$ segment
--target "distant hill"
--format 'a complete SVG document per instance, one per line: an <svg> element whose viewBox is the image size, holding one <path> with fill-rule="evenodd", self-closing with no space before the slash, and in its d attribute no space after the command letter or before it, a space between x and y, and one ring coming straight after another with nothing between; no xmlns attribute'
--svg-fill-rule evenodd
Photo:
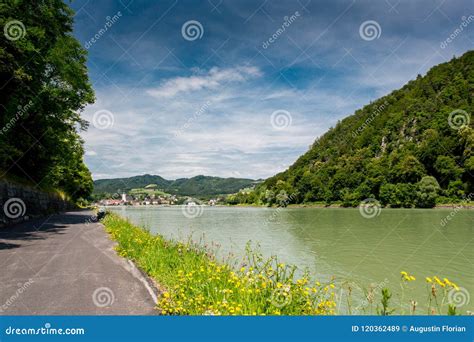
<svg viewBox="0 0 474 342"><path fill-rule="evenodd" d="M280 203L284 205L291 203L306 203L322 201L328 203L339 201L348 206L356 205L369 198L375 198L385 205L396 207L430 207L437 203L463 200L474 195L474 125L474 51L469 51L460 57L434 67L423 77L419 76L404 86L358 110L352 115L344 119L315 141L311 148L286 170L264 181L249 196L235 199L241 202Z"/></svg>
<svg viewBox="0 0 474 342"><path fill-rule="evenodd" d="M94 194L113 194L117 192L127 192L132 189L140 188L144 188L152 184L156 185L156 189L160 189L167 193L185 196L205 196L223 194L228 194L237 192L241 189L255 185L258 181L242 178L224 178L199 175L191 178L182 178L175 180L167 180L160 176L147 174L126 178L103 179L94 181Z"/></svg>

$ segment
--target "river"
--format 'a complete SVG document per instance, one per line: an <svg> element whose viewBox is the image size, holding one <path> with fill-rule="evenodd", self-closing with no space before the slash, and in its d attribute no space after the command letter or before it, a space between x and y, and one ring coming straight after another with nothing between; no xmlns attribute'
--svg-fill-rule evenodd
<svg viewBox="0 0 474 342"><path fill-rule="evenodd" d="M242 255L248 241L259 244L262 253L267 256L276 254L282 262L296 265L301 269L307 268L315 279L326 281L333 277L340 282L349 282L351 288L361 290L370 286L391 288L396 295L400 288L400 272L405 271L417 277L416 281L410 283L411 290L407 292L406 298L413 298L419 302L426 302L427 292L425 277L436 275L442 278L446 277L465 289L462 311L473 310L474 297L468 304L464 298L474 293L474 234L474 210L428 209L381 209L377 216L370 218L362 216L358 209L302 208L281 209L242 207L197 207L195 211L189 212L178 206L170 207L113 207L109 209L129 218L134 222L168 238L187 240L191 234L196 241L203 235L206 241L213 241L222 245L221 253L232 252L238 256Z"/></svg>

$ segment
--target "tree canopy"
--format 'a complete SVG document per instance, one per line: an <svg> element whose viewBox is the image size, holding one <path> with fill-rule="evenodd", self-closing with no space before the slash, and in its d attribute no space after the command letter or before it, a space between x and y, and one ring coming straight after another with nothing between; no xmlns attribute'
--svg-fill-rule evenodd
<svg viewBox="0 0 474 342"><path fill-rule="evenodd" d="M469 51L460 57L434 67L423 77L419 76L401 88L373 102L344 119L315 141L309 150L285 171L268 179L249 196L240 195L242 202L278 203L278 194L286 194L288 199L284 204L322 201L328 204L337 201L349 206L357 205L366 198L378 199L382 204L397 207L433 207L437 201L459 201L473 193L474 141L473 123L471 115L474 111L474 51Z"/></svg>
<svg viewBox="0 0 474 342"><path fill-rule="evenodd" d="M86 64L86 51L72 35L73 23L73 11L61 0L25 1L6 0L0 4L0 26L4 34L0 34L0 82L1 86L0 99L0 171L7 176L20 177L42 188L62 189L73 199L87 196L91 193L93 185L90 173L83 161L83 143L78 132L87 128L88 123L79 116L84 106L94 101L94 93L88 78Z"/></svg>

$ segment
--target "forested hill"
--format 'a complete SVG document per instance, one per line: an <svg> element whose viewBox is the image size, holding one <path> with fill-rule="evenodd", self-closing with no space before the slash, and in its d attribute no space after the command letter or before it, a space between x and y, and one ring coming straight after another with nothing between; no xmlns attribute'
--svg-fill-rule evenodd
<svg viewBox="0 0 474 342"><path fill-rule="evenodd" d="M460 57L434 67L423 77L419 76L401 88L364 107L343 120L314 142L308 152L303 155L287 170L268 179L258 188L251 201L291 203L322 201L326 202L341 201L347 205L356 205L368 198L379 199L384 205L429 207L440 201L460 200L473 192L474 156L474 136L472 114L474 110L474 51L469 51Z"/></svg>
<svg viewBox="0 0 474 342"><path fill-rule="evenodd" d="M143 188L151 184L156 184L157 188L170 194L196 196L203 196L234 193L244 188L250 187L255 185L257 182L251 179L239 178L225 178L205 176L197 176L190 178L183 178L175 180L167 180L159 176L146 174L127 178L104 179L94 181L94 194L113 194L117 192L128 191L135 188Z"/></svg>

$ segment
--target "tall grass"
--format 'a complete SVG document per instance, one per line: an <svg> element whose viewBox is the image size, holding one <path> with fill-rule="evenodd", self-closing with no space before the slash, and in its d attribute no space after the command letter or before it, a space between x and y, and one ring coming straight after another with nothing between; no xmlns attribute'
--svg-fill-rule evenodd
<svg viewBox="0 0 474 342"><path fill-rule="evenodd" d="M246 258L242 267L236 269L228 263L216 261L214 255L200 244L189 241L185 243L167 240L158 235L153 235L149 232L114 214L107 214L103 221L107 230L118 243L117 250L119 254L134 261L163 287L164 291L158 301L157 307L163 314L182 315L330 315L335 313L335 302L334 283L322 284L318 282L310 282L307 273L297 280L295 274L296 267L284 265L274 257L266 259L259 254L248 249Z"/></svg>
<svg viewBox="0 0 474 342"><path fill-rule="evenodd" d="M338 313L341 309L349 314L376 314L380 315L403 314L455 315L460 313L459 309L470 301L468 291L446 278L442 280L436 276L428 277L424 281L427 291L426 311L408 294L416 281L415 277L404 271L401 272L399 302L392 299L392 292L385 287L386 281L374 288L369 288L362 297L362 304L354 306L351 285L338 284L338 302L342 301L342 294L346 291L346 308L336 308L336 287L333 282L322 284L317 281L311 281L307 273L298 279L295 274L296 267L279 263L276 257L264 258L258 253L248 247L244 261L238 266L230 259L226 261L217 261L214 252L205 247L204 243L170 241L159 235L154 235L115 214L108 213L102 221L113 238L118 242L117 250L120 255L130 259L159 283L163 290L156 307L162 314L177 315L332 315Z"/></svg>

